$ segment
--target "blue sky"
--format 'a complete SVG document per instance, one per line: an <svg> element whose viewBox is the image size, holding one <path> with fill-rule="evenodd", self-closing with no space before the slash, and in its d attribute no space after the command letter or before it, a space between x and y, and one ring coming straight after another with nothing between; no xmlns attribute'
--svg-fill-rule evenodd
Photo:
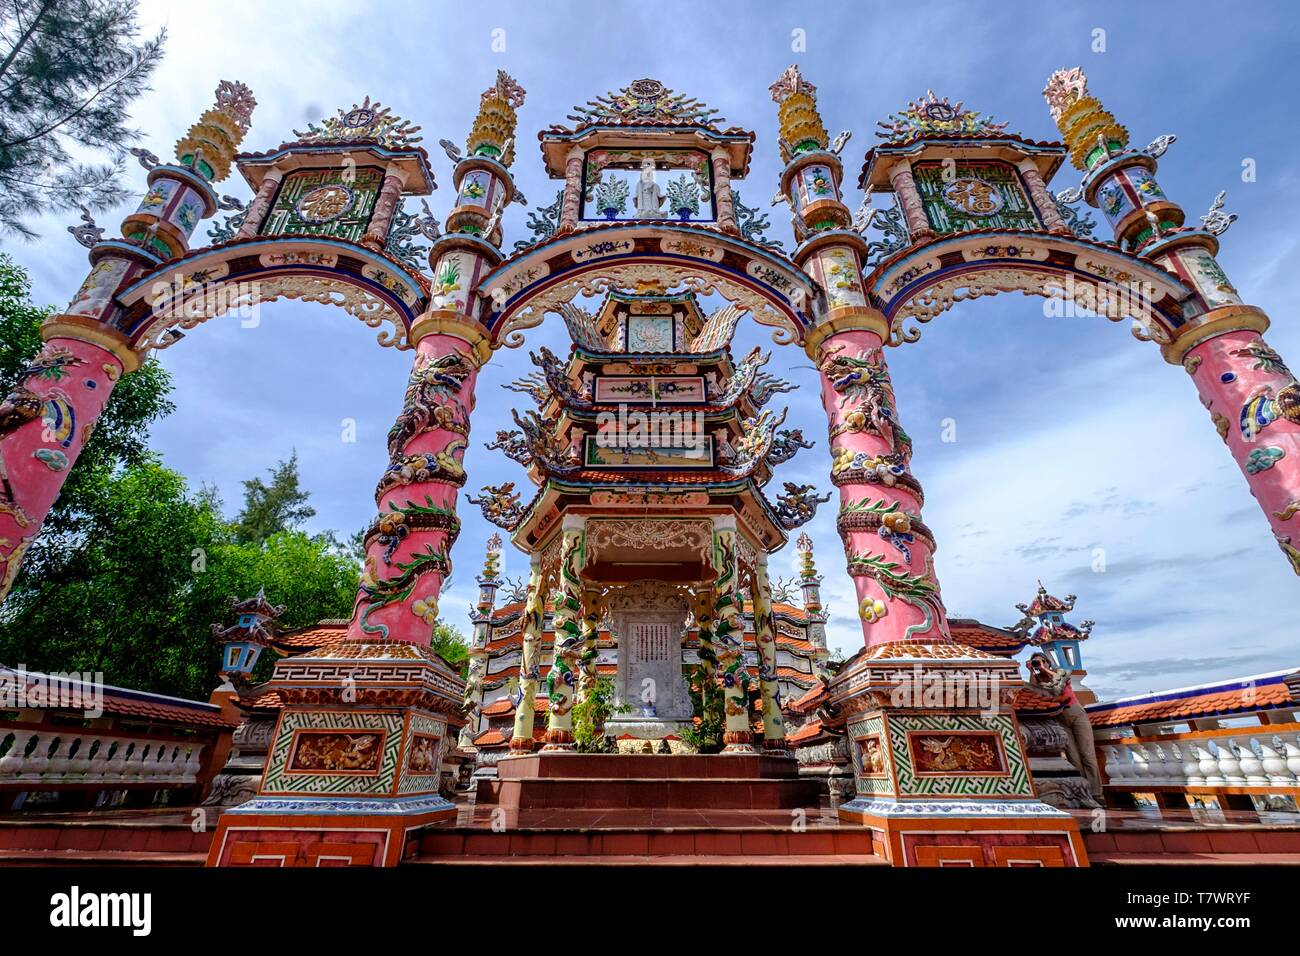
<svg viewBox="0 0 1300 956"><path fill-rule="evenodd" d="M764 3L351 3L228 0L218 5L142 2L143 20L169 29L166 59L134 112L146 146L162 157L206 106L220 78L246 81L260 100L244 148L268 150L308 122L371 95L422 126L440 184L429 205L441 216L452 198L449 165L435 143L443 136L463 144L481 92L505 68L529 90L520 118L516 182L536 206L550 203L558 187L542 171L534 134L594 96L648 75L720 109L726 120L757 132L751 175L739 187L748 203L766 206L779 173L775 109L766 88L791 61L819 88L820 109L831 133L848 128L846 194L857 207L856 175L876 122L931 88L1041 140L1057 137L1039 91L1054 68L1083 65L1095 93L1141 145L1168 131L1180 137L1161 162L1160 183L1195 218L1226 187L1228 210L1241 214L1218 257L1246 299L1274 316L1269 341L1294 363L1300 362L1294 217L1300 165L1294 150L1300 65L1294 5L1254 3L1225 18L1222 4ZM926 326L921 341L889 352L902 421L915 439L914 471L927 490L925 518L938 537L937 570L950 613L1009 626L1041 577L1054 593L1078 593L1078 614L1099 622L1084 654L1092 685L1103 697L1254 674L1298 664L1294 607L1300 589L1186 376L1117 324L1098 318L1045 319L1040 301L1006 294L953 310ZM231 318L212 320L162 357L175 378L178 409L152 435L167 464L239 501L241 482L296 449L318 514L311 528L355 531L373 516L372 489L385 460L384 436L398 410L410 355L376 346L373 332L340 311L285 301L264 307L256 329ZM523 478L519 467L481 446L524 398L501 387L531 368L523 351L502 350L480 375L467 487ZM775 370L799 385L788 420L819 443L779 470L777 479L828 484L824 421L809 360L795 349L770 346L765 329L742 323L736 351L767 341ZM36 300L65 305L86 272L85 252L63 229L75 215L42 220L42 242L3 246L32 272ZM832 615L831 643L851 653L862 641L830 506L810 525ZM442 614L463 626L489 526L468 506ZM529 332L527 348L568 346L556 321ZM507 245L528 234L516 205L506 219ZM773 559L777 575L793 574L793 548ZM768 234L791 242L783 209ZM1051 185L1057 191L1078 182L1068 165ZM113 231L134 202L98 220ZM248 188L234 176L220 190L247 198ZM1245 158L1256 160L1257 182L1240 180ZM512 552L504 571L519 576L527 562ZM957 441L940 441L945 418L955 420ZM345 418L357 421L356 443L343 442ZM806 31L806 52L791 52L795 29ZM505 51L492 52L493 30L504 30ZM1096 29L1105 30L1105 52L1092 52Z"/></svg>

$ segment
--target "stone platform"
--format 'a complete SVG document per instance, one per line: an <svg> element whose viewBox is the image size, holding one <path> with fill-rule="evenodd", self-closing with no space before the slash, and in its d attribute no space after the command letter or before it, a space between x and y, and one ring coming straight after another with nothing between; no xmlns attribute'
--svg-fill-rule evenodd
<svg viewBox="0 0 1300 956"><path fill-rule="evenodd" d="M764 755L666 755L543 753L502 759L497 766L497 779L478 781L477 804L492 804L507 811L548 809L653 811L709 809L746 811L787 810L818 805L819 782L799 777L795 758Z"/></svg>

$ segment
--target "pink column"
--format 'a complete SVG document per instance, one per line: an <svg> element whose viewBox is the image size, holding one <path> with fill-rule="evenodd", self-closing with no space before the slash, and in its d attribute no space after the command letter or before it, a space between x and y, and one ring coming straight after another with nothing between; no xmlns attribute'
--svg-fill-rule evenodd
<svg viewBox="0 0 1300 956"><path fill-rule="evenodd" d="M1070 234L1070 230L1061 215L1037 168L1031 160L1024 160L1018 167L1039 215L1048 231L1055 234Z"/></svg>
<svg viewBox="0 0 1300 956"><path fill-rule="evenodd" d="M831 480L839 488L841 507L837 522L857 594L859 613L867 646L903 640L924 643L941 643L950 640L946 615L932 564L933 538L919 518L924 494L909 470L911 443L898 425L893 390L884 361L881 335L867 329L853 329L828 336L819 350L823 405L828 416L832 465Z"/></svg>
<svg viewBox="0 0 1300 956"><path fill-rule="evenodd" d="M259 189L248 207L240 227L236 234L236 238L248 238L256 235L266 217L276 191L283 177L283 171L278 169L269 170L259 185Z"/></svg>
<svg viewBox="0 0 1300 956"><path fill-rule="evenodd" d="M103 344L57 334L50 338L31 363L23 380L0 404L0 600L8 593L18 572L23 553L35 537L122 373L138 367L138 360L123 346L114 351L105 332Z"/></svg>
<svg viewBox="0 0 1300 956"><path fill-rule="evenodd" d="M377 197L369 226L362 240L362 244L381 249L384 246L395 211L400 200L403 183L402 177L393 172L389 172L384 179Z"/></svg>
<svg viewBox="0 0 1300 956"><path fill-rule="evenodd" d="M725 151L719 151L712 154L713 184L717 225L722 231L733 234L739 234L735 216L730 175L730 160Z"/></svg>
<svg viewBox="0 0 1300 956"><path fill-rule="evenodd" d="M898 163L890 173L890 181L898 198L912 243L932 238L935 234L926 217L922 201L909 165L905 163Z"/></svg>
<svg viewBox="0 0 1300 956"><path fill-rule="evenodd" d="M578 221L581 197L583 188L582 177L583 157L579 152L567 157L565 169L565 186L559 230L568 231L576 228Z"/></svg>
<svg viewBox="0 0 1300 956"><path fill-rule="evenodd" d="M1300 575L1300 384L1280 357L1256 331L1245 329L1215 336L1191 348L1183 360L1216 427L1244 475L1252 493L1263 510L1277 540L1296 573Z"/></svg>
<svg viewBox="0 0 1300 956"><path fill-rule="evenodd" d="M401 413L389 434L390 462L375 491L379 517L368 534L365 564L348 634L353 638L380 638L429 645L436 619L441 585L451 571L449 553L460 528L454 512L458 488L466 482L462 461L467 445L477 365L471 345L455 335L436 332L420 338Z"/></svg>

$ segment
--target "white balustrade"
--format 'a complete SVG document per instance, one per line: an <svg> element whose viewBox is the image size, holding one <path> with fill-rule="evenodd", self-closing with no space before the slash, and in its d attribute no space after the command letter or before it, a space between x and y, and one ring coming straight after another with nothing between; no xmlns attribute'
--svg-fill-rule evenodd
<svg viewBox="0 0 1300 956"><path fill-rule="evenodd" d="M1220 738L1215 741L1215 749L1219 767L1219 775L1223 780L1226 786L1233 787L1246 786L1246 779L1242 772L1239 759L1231 738Z"/></svg>
<svg viewBox="0 0 1300 956"><path fill-rule="evenodd" d="M1220 772L1218 757L1210 749L1209 741L1193 741L1191 745L1200 767L1200 775L1204 777L1206 786L1213 787L1219 787L1226 786L1226 782Z"/></svg>
<svg viewBox="0 0 1300 956"><path fill-rule="evenodd" d="M1106 745L1105 767L1107 778L1112 785L1124 784L1131 778L1127 758L1127 749L1120 745Z"/></svg>
<svg viewBox="0 0 1300 956"><path fill-rule="evenodd" d="M1297 746L1297 736L1293 733L1281 738L1285 760L1285 764L1288 771L1292 776L1300 778L1300 746Z"/></svg>
<svg viewBox="0 0 1300 956"><path fill-rule="evenodd" d="M1240 737L1233 737L1226 741L1228 746L1236 749L1239 769L1245 787L1266 787L1270 785L1268 779L1263 772L1263 765L1260 756L1256 754L1254 747L1255 742L1252 735L1246 734Z"/></svg>
<svg viewBox="0 0 1300 956"><path fill-rule="evenodd" d="M12 742L0 762L0 783L29 785L32 789L52 789L65 784L100 784L106 787L126 788L195 783L201 767L204 744L117 737L110 733L13 729L0 731L0 743L12 736Z"/></svg>
<svg viewBox="0 0 1300 956"><path fill-rule="evenodd" d="M1206 736L1169 740L1125 737L1099 741L1109 785L1119 787L1234 787L1300 789L1300 733L1283 725L1261 725L1242 728L1231 734L1207 732Z"/></svg>

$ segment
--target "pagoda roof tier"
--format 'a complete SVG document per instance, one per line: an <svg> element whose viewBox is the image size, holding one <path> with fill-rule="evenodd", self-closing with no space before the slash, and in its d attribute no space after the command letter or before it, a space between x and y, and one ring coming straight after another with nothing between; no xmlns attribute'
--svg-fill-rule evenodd
<svg viewBox="0 0 1300 956"><path fill-rule="evenodd" d="M872 188L875 192L889 193L894 191L890 178L890 172L899 160L911 160L933 151L947 158L978 161L1003 160L1016 164L1025 159L1032 161L1045 183L1049 182L1066 158L1067 151L1060 142L1036 141L1006 132L927 134L913 139L880 143L867 151L858 183L860 189Z"/></svg>
<svg viewBox="0 0 1300 956"><path fill-rule="evenodd" d="M721 128L718 112L695 99L676 93L656 79L644 78L631 82L620 91L606 94L575 108L567 118L576 124L573 128L555 124L538 134L546 168L551 178L564 179L566 162L571 151L576 148L586 151L598 149L658 149L669 147L695 146L709 152L719 148L727 152L732 177L743 178L748 171L754 133L738 127Z"/></svg>
<svg viewBox="0 0 1300 956"><path fill-rule="evenodd" d="M735 478L718 471L658 473L644 483L629 481L626 472L586 470L568 476L547 479L510 534L515 545L528 554L543 550L560 528L562 515L582 515L590 521L710 521L714 516L735 515L739 527L756 548L770 554L785 546L788 536L775 509L767 500L752 477ZM693 566L685 571L687 579L675 572L670 579L697 580L713 578L713 569L703 569L697 556L684 555L680 560ZM655 556L667 568L675 559L671 556Z"/></svg>

